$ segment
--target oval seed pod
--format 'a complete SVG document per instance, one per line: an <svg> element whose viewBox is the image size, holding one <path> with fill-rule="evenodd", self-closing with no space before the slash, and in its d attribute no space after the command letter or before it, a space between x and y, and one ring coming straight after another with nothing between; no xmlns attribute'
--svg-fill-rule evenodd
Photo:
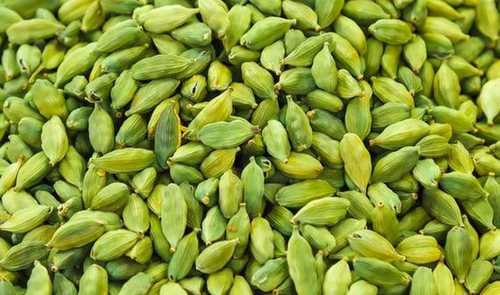
<svg viewBox="0 0 500 295"><path fill-rule="evenodd" d="M235 160L236 155L240 149L239 146L238 148L218 150L213 151L201 162L200 169L204 176L208 178L213 177L218 177L224 174L228 170L232 168Z"/></svg>
<svg viewBox="0 0 500 295"><path fill-rule="evenodd" d="M312 142L312 130L307 117L303 110L296 104L290 96L287 98L286 125L287 129L292 145L296 151L300 152L307 149L311 146Z"/></svg>
<svg viewBox="0 0 500 295"><path fill-rule="evenodd" d="M489 125L491 125L496 117L500 111L498 108L498 103L496 103L500 98L497 93L492 90L497 89L500 84L500 79L493 79L495 80L490 80L483 85L481 89L481 92L478 99L478 104L481 109L484 113L487 119Z"/></svg>
<svg viewBox="0 0 500 295"><path fill-rule="evenodd" d="M371 77L378 73L381 65L382 57L384 49L383 43L379 41L374 38L369 38L366 43L365 64L366 69L365 72L368 77Z"/></svg>
<svg viewBox="0 0 500 295"><path fill-rule="evenodd" d="M106 233L97 239L92 247L90 255L92 259L97 260L105 261L109 261L117 258L123 255L131 248L135 245L139 238L138 234L127 230L121 229L117 229L119 230L110 231Z"/></svg>
<svg viewBox="0 0 500 295"><path fill-rule="evenodd" d="M335 33L331 33L332 42L330 43L330 47L335 49L333 53L335 59L339 60L340 64L348 70L356 79L360 79L363 77L361 59L357 51L350 43L350 42L341 36ZM353 19L352 15L345 15Z"/></svg>
<svg viewBox="0 0 500 295"><path fill-rule="evenodd" d="M457 75L450 67L447 63L442 63L435 75L434 80L434 95L436 98L436 100L439 104L453 108L458 108L458 96L460 92L460 87L459 80Z"/></svg>
<svg viewBox="0 0 500 295"><path fill-rule="evenodd" d="M51 118L53 116L58 116L64 119L68 114L68 113L62 92L56 88L53 84L46 80L37 79L33 86L32 90L33 96L33 102L36 107L43 116L47 118Z"/></svg>
<svg viewBox="0 0 500 295"><path fill-rule="evenodd" d="M351 271L350 271L348 263L344 260L341 260L334 264L327 270L323 284L323 292L325 295L342 294L347 293L350 284L352 279Z"/></svg>
<svg viewBox="0 0 500 295"><path fill-rule="evenodd" d="M305 98L306 103L311 107L325 110L331 112L335 113L341 111L344 106L342 100L336 96L328 92L321 90L317 89L309 92Z"/></svg>
<svg viewBox="0 0 500 295"><path fill-rule="evenodd" d="M384 128L390 125L395 123L410 118L410 110L408 106L404 103L392 102L387 102L381 106L373 109L372 112L372 122L373 128Z"/></svg>
<svg viewBox="0 0 500 295"><path fill-rule="evenodd" d="M413 170L413 174L416 180L422 185L426 188L436 188L438 184L439 179L442 173L438 165L431 159L422 160L418 161Z"/></svg>
<svg viewBox="0 0 500 295"><path fill-rule="evenodd" d="M385 103L390 102L399 102L407 104L410 108L414 106L414 100L410 92L406 89L404 85L389 78L383 77L372 77L371 79L373 83L372 85L374 94Z"/></svg>
<svg viewBox="0 0 500 295"><path fill-rule="evenodd" d="M356 48L360 55L364 54L366 50L366 38L361 28L356 22L349 18L342 15L339 15L336 20L334 24L334 28L337 33L346 39Z"/></svg>
<svg viewBox="0 0 500 295"><path fill-rule="evenodd" d="M36 40L47 39L55 35L60 32L64 29L63 25L57 22L51 20L43 19L31 19L27 20L21 20L13 24L7 28L6 32L10 42L16 44L20 44L31 43Z"/></svg>
<svg viewBox="0 0 500 295"><path fill-rule="evenodd" d="M232 111L231 89L228 89L218 96L210 101L196 117L192 120L188 126L187 136L194 139L197 138L199 132L202 127L210 123L222 121L228 118Z"/></svg>
<svg viewBox="0 0 500 295"><path fill-rule="evenodd" d="M441 261L436 265L433 271L433 276L434 280L437 294L455 294L455 284L453 279L453 275L448 267Z"/></svg>
<svg viewBox="0 0 500 295"><path fill-rule="evenodd" d="M38 205L26 208L18 210L15 212L0 226L2 230L15 233L24 233L33 229L42 224L48 217L52 210L50 207L42 205Z"/></svg>
<svg viewBox="0 0 500 295"><path fill-rule="evenodd" d="M174 153L176 149L180 146L181 142L180 123L180 119L177 113L173 104L171 104L163 111L158 122L155 133L155 152L157 161L160 166L165 169L167 166L167 161Z"/></svg>
<svg viewBox="0 0 500 295"><path fill-rule="evenodd" d="M400 237L399 227L399 222L396 217L397 207L383 204L385 203L381 201L376 204L374 209L372 210L370 218L373 226L373 230L380 234L393 244Z"/></svg>
<svg viewBox="0 0 500 295"><path fill-rule="evenodd" d="M218 207L214 206L208 210L205 217L202 222L201 227L201 237L203 241L207 244L211 244L215 241L220 240L224 235L227 225L227 221Z"/></svg>
<svg viewBox="0 0 500 295"><path fill-rule="evenodd" d="M16 53L14 49L12 48L8 48L2 52L2 65L4 69L5 75L5 80L9 81L16 77L20 74L20 69L18 64L16 60Z"/></svg>
<svg viewBox="0 0 500 295"><path fill-rule="evenodd" d="M348 239L350 247L355 251L366 257L372 257L380 259L386 261L401 261L405 259L405 257L397 253L393 246L390 243L390 242L376 232L369 230L361 230L353 233ZM376 248L372 247L377 244Z"/></svg>
<svg viewBox="0 0 500 295"><path fill-rule="evenodd" d="M378 287L374 285L369 283L365 280L359 280L355 282L350 286L348 294L364 294L373 295L378 293Z"/></svg>
<svg viewBox="0 0 500 295"><path fill-rule="evenodd" d="M365 139L371 131L372 119L372 113L370 112L371 100L371 96L362 96L351 99L346 107L345 122L347 131L351 133L357 134L361 139Z"/></svg>
<svg viewBox="0 0 500 295"><path fill-rule="evenodd" d="M50 171L50 166L48 157L46 156L44 152L40 152L30 157L23 165L22 165L17 174L15 189L16 191L20 191L26 188L28 188L36 184L47 175Z"/></svg>
<svg viewBox="0 0 500 295"><path fill-rule="evenodd" d="M230 240L220 241L213 244L204 249L196 259L196 269L204 273L213 273L223 268L231 258L233 254L238 241L237 239Z"/></svg>
<svg viewBox="0 0 500 295"><path fill-rule="evenodd" d="M212 148L217 149L233 148L238 146L249 140L259 131L258 127L251 125L247 120L236 120L229 122L216 122L208 124L201 129L198 135L201 142L206 145Z"/></svg>
<svg viewBox="0 0 500 295"><path fill-rule="evenodd" d="M187 278L180 281L179 284L186 290L194 294L202 294L202 290L204 287L205 282L202 277L196 276L198 277Z"/></svg>
<svg viewBox="0 0 500 295"><path fill-rule="evenodd" d="M241 178L243 187L243 198L245 202L248 212L251 217L260 216L263 214L265 208L264 191L264 174L261 167L256 163L254 158L252 157L249 164L244 168L241 174Z"/></svg>
<svg viewBox="0 0 500 295"><path fill-rule="evenodd" d="M202 205L196 200L194 195L195 191L194 187L190 184L183 182L185 183L181 183L180 187L183 194L184 199L186 203L188 212L187 213L188 216L187 221L187 226L194 230L197 230L201 228L202 220L204 211Z"/></svg>
<svg viewBox="0 0 500 295"><path fill-rule="evenodd" d="M257 22L240 38L240 44L250 49L255 50L259 50L269 45L282 38L285 33L290 29L290 27L296 23L296 20L292 19L287 19L276 17L271 16Z"/></svg>
<svg viewBox="0 0 500 295"><path fill-rule="evenodd" d="M236 247L234 255L236 257L241 257L244 253L248 245L250 237L250 228L251 230L250 220L244 203L242 203L238 212L230 218L227 224L226 229L226 239L237 239L240 241Z"/></svg>
<svg viewBox="0 0 500 295"><path fill-rule="evenodd" d="M311 29L316 31L320 31L320 27L318 23L318 18L316 14L313 9L308 6L304 4L286 0L282 2L282 6L283 12L287 18L296 20L296 25L294 22L294 25L301 29L306 30Z"/></svg>
<svg viewBox="0 0 500 295"><path fill-rule="evenodd" d="M362 219L367 219L367 220L371 219L372 212L374 207L370 201L367 196L357 191L347 191L343 192L336 192L339 197L347 199L351 204L348 210L349 214L355 218Z"/></svg>
<svg viewBox="0 0 500 295"><path fill-rule="evenodd" d="M477 293L487 284L490 278L493 273L493 265L488 261L477 259L472 264L466 279L465 285L470 292Z"/></svg>
<svg viewBox="0 0 500 295"><path fill-rule="evenodd" d="M287 130L286 130L279 120L268 120L266 127L263 128L262 133L264 143L266 147L267 152L272 156L278 160L286 162L290 154L291 148L288 138Z"/></svg>
<svg viewBox="0 0 500 295"><path fill-rule="evenodd" d="M405 59L408 63L412 70L418 73L422 67L424 63L427 58L426 44L423 38L417 35L416 35L403 47L403 55Z"/></svg>
<svg viewBox="0 0 500 295"><path fill-rule="evenodd" d="M161 226L163 233L170 244L173 251L175 251L177 244L184 235L187 223L187 206L179 186L175 184L169 184L166 189L164 199L162 200L161 215Z"/></svg>
<svg viewBox="0 0 500 295"><path fill-rule="evenodd" d="M80 276L74 266L84 271L90 267L92 260L69 262L70 255L90 246L104 232L122 227L122 222L136 234L144 233L150 225L152 241L146 236L125 252L125 257L108 262L106 268L111 280L107 292L114 294L136 286L133 279L144 275L145 267L136 261L149 262L153 251L168 262L172 256L170 243L161 231L159 216L164 199L168 198L165 189L172 181L180 186L187 207L186 225L192 229L194 238L200 227L205 244L217 242L225 233L228 240L237 238L241 240L226 264L210 275L209 292L251 292L250 284L256 269L263 267L255 261L248 262L244 225L233 237L219 208L218 178L228 170L239 176L252 155L252 163L261 173L263 188L255 187L274 206L266 216L273 231L272 263L287 254L285 242L292 233L295 212L302 220L323 216L315 202L331 196L345 185L350 189L360 189L354 175L360 174L354 165L361 165L362 170L367 164L352 160L351 175L340 149L346 130L374 141L389 126L411 118L428 125L419 137L394 146L371 146L369 156L378 156L376 164L389 157L383 150L418 149L418 164L389 182L377 176L367 195L352 190L338 195L352 204L345 210L352 217L332 226L332 233L325 227L306 223L335 223L330 220L302 222L299 229L312 248L322 251L314 255L314 269L321 287L327 270L323 256L334 247L329 258L354 261L359 254L348 243L349 234L366 226L395 243L401 240L418 248L417 231L431 235L441 243L452 225L463 226L472 240L471 256L476 259L480 247L479 236L467 219L473 218L478 231L482 233L484 256L498 254L494 229L497 208L490 175L500 172L494 144L500 137L493 123L496 120L495 107L481 107L481 113L472 98L480 95L481 84L494 79L496 53L489 31L480 28L489 17L478 20L473 17L490 5L468 0L463 4L377 0L374 4L363 0L284 3L289 6L283 19L300 28L304 25L311 27L317 14L317 24L326 30L320 34L298 30L280 34L279 40L272 44L281 44L279 57L265 66L262 52L236 44L252 24L266 19L266 15L280 16L282 1L207 0L203 17L211 19L202 23L191 23L193 17L181 16L168 32L189 46L205 46L216 41L204 39L208 26L222 32L226 22L225 14L230 18L224 36L216 36L227 51L216 57L212 49L189 48L167 35L161 36L142 32L135 21L142 25L150 20L164 26L177 18L156 20L143 18L149 12L173 4L192 10L190 13L198 14L192 3L184 0L168 0L148 5L141 0L112 1L67 0L60 15L69 26L46 43L68 47L71 60L64 58L65 49L58 49L58 54L41 54L41 63L34 71L32 65L39 62L27 49L41 46L38 36L18 50L16 44L5 44L5 63L0 67L0 101L8 97L3 107L5 120L0 120L0 134L9 139L0 149L2 178L13 178L7 184L0 209L0 219L7 226L10 219L39 202L41 206L58 207L58 213L47 218L50 225L39 225L24 237L18 232L9 237L15 251L18 245L34 240L48 243L54 249L48 261L55 260L64 275L77 282ZM300 68L288 69L274 90L274 76L266 74L259 81L248 72L243 84L219 80L211 74L211 90L230 88L231 107L227 101L206 112L206 118L197 118L182 145L179 122L179 140L174 141L175 151L163 161L170 168L169 173L157 173L153 143L161 113L172 103L180 119L177 120L188 124L205 110L219 93L208 93L206 78L191 79L194 74L200 77L205 70L221 71L213 62L227 57L236 80L241 63L251 61L280 76L284 54L290 56L289 64ZM311 147L298 153L285 149L274 155L266 142L276 145L272 133L267 141L259 143L262 135L230 144L230 148L216 147L217 139L206 146L204 136L197 136L213 124L234 126L237 117L247 120L260 128L277 126L271 120L285 119L287 114L281 94L300 94L301 104L313 131ZM173 70L182 82L170 78L169 87L153 88L160 80L145 83L140 94L135 93L139 87L131 70L126 83L119 85L110 74L150 56L156 49L161 55L180 56L190 61L184 70L185 64ZM74 109L89 108L84 95L104 99L99 105L107 112L118 133L109 152L100 152L89 141L88 118L93 111L87 109L78 116ZM55 115L72 124L67 124L68 150L54 170L49 163L52 157L37 157L43 123ZM405 45L390 45L391 40L367 42L364 58L364 36L359 36L359 27L375 27L387 19L389 23L400 20L419 28ZM312 70L318 51L334 55L340 69L339 87L334 87L331 93L320 86ZM415 279L413 290L405 282L387 287L362 276L346 293L419 293L422 280ZM36 18L57 22L51 1L32 4L30 0L6 1L6 7L24 14L30 10ZM186 280L191 274L191 264L178 284L171 283L163 292L203 292L205 281L200 275ZM379 87L375 94L378 99L371 101L371 86L358 80L362 75L388 77L400 84L385 92ZM153 212L146 224L135 225L128 209L122 210L133 198ZM285 272L279 274L267 292L286 293L296 292L285 263ZM469 270L464 283L451 284L459 291L483 287L483 275ZM435 262L440 251L433 239L416 260ZM7 270L11 264L31 271L35 253L0 265ZM29 82L57 81L57 87L48 85L43 92L46 96L28 90ZM114 25L138 38L104 38L103 32L113 31ZM445 80L446 66L458 77L461 90L442 90L457 83ZM156 294L166 282L168 266L154 279L156 282L151 292ZM110 109L107 96L113 84L116 92L123 86L123 92ZM108 56L93 56L88 48L119 48ZM393 264L403 272L414 273L418 267L410 262ZM9 270L2 273L5 279L21 284L23 278ZM388 104L387 112L395 103L405 106L396 109L402 112L386 118L385 107L381 102ZM265 79L268 98L252 94ZM219 226L210 227L209 215L219 209ZM182 83L181 97L158 94L168 88L173 92ZM145 124L137 125L129 123L140 117L148 119L148 139L145 136ZM230 288L234 273L245 273L245 280ZM55 222L65 222L59 233L44 229ZM38 158L37 166L22 167L20 162ZM468 175L477 171L477 180L451 175L456 172ZM226 41L233 29L239 36L228 46ZM117 196L105 188L119 181ZM10 27L23 19L0 20L0 31L5 20ZM372 108L377 111L384 106L376 121L371 122ZM216 131L217 138L241 129ZM418 183L423 186L422 203L417 200ZM230 217L235 225L242 210L239 203L237 213ZM3 171L9 164L21 160L13 171ZM448 142L462 146L450 153L447 148ZM148 202L142 202L138 195L130 195L127 185ZM252 174L243 182L252 189ZM44 105L49 96L53 99L53 108ZM101 10L111 17L104 25ZM465 190L472 191L472 200L463 196ZM311 206L319 213L304 215ZM432 93L433 83L438 83L439 93ZM197 27L203 30L190 36L190 30ZM334 95L348 99L343 113L343 102ZM448 106L446 99L456 100L456 106ZM211 12L224 17L218 19L209 17ZM470 32L470 40L457 41ZM321 40L311 49L304 45ZM115 213L101 210L119 210L122 219ZM266 210L258 206L256 217ZM403 133L384 133L395 138ZM352 19L354 27L347 25L346 18ZM83 204L98 210L83 210ZM182 234L178 244L191 234ZM280 132L288 143L288 132ZM149 76L145 66L142 78ZM231 20L229 8L236 12ZM22 73L35 72L31 78ZM364 192L372 176L368 175ZM203 205L211 210L203 214ZM37 252L45 257L47 250ZM401 32L388 32L392 37ZM346 16L338 16L342 8ZM94 29L83 35L78 32ZM244 152L238 157L241 144ZM402 57L409 68L401 64ZM146 276L142 281L149 286ZM98 44L85 44L95 40ZM404 129L415 127L409 124Z"/></svg>
<svg viewBox="0 0 500 295"><path fill-rule="evenodd" d="M363 92L358 82L348 71L344 69L340 69L338 72L338 76L337 78L338 84L336 89L336 93L342 98L346 99L350 99L357 96L361 96Z"/></svg>
<svg viewBox="0 0 500 295"><path fill-rule="evenodd" d="M470 200L488 196L488 194L481 186L478 180L473 176L469 174L458 172L451 172L443 174L439 182L439 183L443 190L450 194L457 199L462 200ZM467 191L467 193L464 192Z"/></svg>
<svg viewBox="0 0 500 295"><path fill-rule="evenodd" d="M123 216L124 225L129 229L138 233L144 233L148 230L150 222L149 221L149 212L146 203L138 196L133 194L128 198L128 202L124 209L122 214Z"/></svg>
<svg viewBox="0 0 500 295"><path fill-rule="evenodd" d="M356 134L350 133L345 134L340 142L340 154L344 163L344 169L347 174L354 183L362 192L366 192L372 169L370 155L360 138ZM359 167L358 163L363 163L363 167Z"/></svg>
<svg viewBox="0 0 500 295"><path fill-rule="evenodd" d="M159 255L160 257L166 261L170 260L172 256L172 252L170 250L170 245L162 232L161 223L158 217L154 214L150 216L150 235L153 241L153 245L155 253Z"/></svg>
<svg viewBox="0 0 500 295"><path fill-rule="evenodd" d="M37 148L41 148L41 135L43 123L36 119L29 117L21 119L18 123L18 134L21 139L26 143L32 147ZM13 137L8 137L11 138Z"/></svg>
<svg viewBox="0 0 500 295"><path fill-rule="evenodd" d="M255 271L251 278L252 285L257 287L261 291L267 292L277 288L288 276L286 258L277 258L268 261L263 265Z"/></svg>
<svg viewBox="0 0 500 295"><path fill-rule="evenodd" d="M242 46L234 46L231 50L228 56L228 58L229 62L233 65L242 65L243 63L250 62L257 62L259 59L260 55L261 55L259 51L251 50L246 48Z"/></svg>
<svg viewBox="0 0 500 295"><path fill-rule="evenodd" d="M272 230L268 221L261 217L257 217L252 220L250 227L250 251L255 259L262 264L274 257L274 252L273 235Z"/></svg>
<svg viewBox="0 0 500 295"><path fill-rule="evenodd" d="M341 140L344 135L346 131L344 124L341 120L334 116L330 112L319 109L314 109L314 110L307 112L313 131L317 131L325 134L336 140Z"/></svg>
<svg viewBox="0 0 500 295"><path fill-rule="evenodd" d="M29 278L27 282L26 290L26 294L38 294L47 295L52 294L52 290L53 288L51 280L49 274L47 270L39 261L35 261L33 269Z"/></svg>
<svg viewBox="0 0 500 295"><path fill-rule="evenodd" d="M272 162L276 168L278 170L286 176L297 179L310 179L315 178L320 175L323 170L323 166L317 159L310 155L305 153L298 153L292 152L289 157L287 162L272 159Z"/></svg>
<svg viewBox="0 0 500 295"><path fill-rule="evenodd" d="M389 14L386 13L379 5L374 2L367 1L363 0L357 0L352 3L347 2L343 9L345 15L349 17L362 24L369 24L381 19L389 18Z"/></svg>
<svg viewBox="0 0 500 295"><path fill-rule="evenodd" d="M313 200L332 195L336 190L327 182L323 180L317 180L307 180L279 188L274 197L277 203L283 206L293 208L299 208L304 205Z"/></svg>
<svg viewBox="0 0 500 295"><path fill-rule="evenodd" d="M334 93L337 85L337 69L335 61L332 56L329 44L325 43L323 47L315 56L312 63L311 72L315 82L318 87L330 93ZM323 2L328 2L326 1L320 1Z"/></svg>
<svg viewBox="0 0 500 295"><path fill-rule="evenodd" d="M207 289L210 293L215 294L226 294L230 290L233 283L234 276L233 271L229 268L225 268L217 272L209 275L207 281Z"/></svg>
<svg viewBox="0 0 500 295"><path fill-rule="evenodd" d="M58 272L54 274L53 285L53 290L54 294L77 294L78 291L73 282L66 277L62 274Z"/></svg>
<svg viewBox="0 0 500 295"><path fill-rule="evenodd" d="M323 134L318 132L313 132L313 140L312 147L316 154L321 157L326 164L332 167L342 167L343 163L340 154L339 142L334 140Z"/></svg>
<svg viewBox="0 0 500 295"><path fill-rule="evenodd" d="M92 264L85 270L80 280L80 287L79 294L83 294L90 295L90 294L103 295L108 294L108 275L105 269L100 266L96 264Z"/></svg>
<svg viewBox="0 0 500 295"><path fill-rule="evenodd" d="M229 24L230 24L223 38L223 44L226 51L238 44L238 42L245 32L250 28L251 22L252 13L250 9L246 6L238 5L234 5L228 12Z"/></svg>
<svg viewBox="0 0 500 295"><path fill-rule="evenodd" d="M333 248L335 248L336 244L334 236L329 231L326 227L318 227L306 224L301 226L300 225L300 230L305 239L310 243L313 248L326 254L323 255L328 255Z"/></svg>
<svg viewBox="0 0 500 295"><path fill-rule="evenodd" d="M382 57L381 65L383 74L388 77L392 79L396 79L397 75L397 71L399 67L399 60L403 49L402 45L386 45Z"/></svg>
<svg viewBox="0 0 500 295"><path fill-rule="evenodd" d="M15 185L16 180L18 172L23 163L22 159L17 161L7 166L3 172L1 177L0 178L0 195L2 195Z"/></svg>
<svg viewBox="0 0 500 295"><path fill-rule="evenodd" d="M289 65L299 67L309 66L314 63L314 58L321 50L324 46L325 43L332 43L331 36L328 34L322 34L322 35L310 37L304 40L300 43L283 59L282 64Z"/></svg>
<svg viewBox="0 0 500 295"><path fill-rule="evenodd" d="M92 159L91 162L98 168L111 173L126 173L139 171L151 166L154 161L154 153L150 150L139 148L124 148L112 151L98 158Z"/></svg>
<svg viewBox="0 0 500 295"><path fill-rule="evenodd" d="M145 120L138 114L134 114L126 119L122 124L115 137L115 142L118 147L130 146L134 146L143 140L144 140L147 132L147 128Z"/></svg>
<svg viewBox="0 0 500 295"><path fill-rule="evenodd" d="M433 262L439 260L442 256L442 252L437 242L434 237L422 235L413 235L403 240L398 244L396 249L400 254L405 256L407 261L412 263L419 264L425 264Z"/></svg>
<svg viewBox="0 0 500 295"><path fill-rule="evenodd" d="M418 267L414 273L412 278L412 282L410 292L410 294L434 294L436 291L436 285L441 282L433 282L433 274L431 269L426 267Z"/></svg>
<svg viewBox="0 0 500 295"><path fill-rule="evenodd" d="M195 184L199 183L203 180L203 176L200 171L199 172L196 168L185 165L179 164L174 164L170 166L170 176L172 179L172 181L178 184L186 182L187 183L191 184Z"/></svg>
<svg viewBox="0 0 500 295"><path fill-rule="evenodd" d="M290 54L298 45L302 43L306 40L306 36L304 34L301 30L293 29L291 29L286 33L284 37L285 49L286 54Z"/></svg>
<svg viewBox="0 0 500 295"><path fill-rule="evenodd" d="M194 231L184 237L180 241L176 250L173 255L171 260L168 266L168 275L169 279L174 280L179 280L185 277L189 272L194 264L199 252L199 248L197 235L197 231Z"/></svg>
<svg viewBox="0 0 500 295"><path fill-rule="evenodd" d="M292 219L292 223L300 223L316 225L333 225L335 224L344 218L347 212L347 208L350 206L350 202L345 199L333 197L325 197L320 199L314 200L308 203L297 212Z"/></svg>
<svg viewBox="0 0 500 295"><path fill-rule="evenodd" d="M104 187L93 197L89 207L96 210L109 211L116 211L121 209L125 206L128 201L129 195L129 190L127 186L123 183L118 182L114 182Z"/></svg>
<svg viewBox="0 0 500 295"><path fill-rule="evenodd" d="M371 34L378 40L391 45L398 45L405 44L411 40L412 36L411 30L409 25L403 21L395 19L383 19L377 21L371 25L368 29Z"/></svg>
<svg viewBox="0 0 500 295"><path fill-rule="evenodd" d="M2 20L2 25L0 30L3 32L11 25L23 19L16 11L7 7L3 7L1 11L0 12L2 16L3 22Z"/></svg>
<svg viewBox="0 0 500 295"><path fill-rule="evenodd" d="M37 69L41 62L41 57L42 53L38 47L32 46L26 44L22 44L17 50L16 55L17 62L22 73L30 75Z"/></svg>
<svg viewBox="0 0 500 295"><path fill-rule="evenodd" d="M150 167L143 170L138 173L131 179L130 184L134 191L140 195L144 198L148 197L154 188L154 185L157 177L157 173L156 168Z"/></svg>
<svg viewBox="0 0 500 295"><path fill-rule="evenodd" d="M195 23L190 23L186 24L181 27L174 29L171 33L172 37L178 41L179 41L186 45L193 47L203 47L209 45L212 41L212 33L210 28L206 24L199 22Z"/></svg>
<svg viewBox="0 0 500 295"><path fill-rule="evenodd" d="M12 162L14 162L18 160L24 160L31 157L33 154L29 146L24 142L20 136L13 134L8 137L9 141L8 140L8 145L6 145L5 155L8 160Z"/></svg>
<svg viewBox="0 0 500 295"><path fill-rule="evenodd" d="M96 61L98 57L96 50L97 43L93 42L95 43L90 43L85 46L76 48L73 50L68 52L58 68L56 78L55 85L56 87L61 86L76 76L82 74L91 68Z"/></svg>
<svg viewBox="0 0 500 295"><path fill-rule="evenodd" d="M296 291L300 294L321 294L321 287L315 268L315 262L311 247L307 242L300 234L297 228L294 229L291 237L288 243L287 259L290 275L294 283Z"/></svg>
<svg viewBox="0 0 500 295"><path fill-rule="evenodd" d="M268 70L274 72L276 75L280 75L282 71L282 61L285 56L285 47L283 41L279 40L272 44L265 47L262 51L260 58L260 63Z"/></svg>
<svg viewBox="0 0 500 295"><path fill-rule="evenodd" d="M384 183L380 182L372 184L368 187L367 194L369 198L373 204L378 205L382 204L388 207L396 212L400 212L402 204L399 196Z"/></svg>
<svg viewBox="0 0 500 295"><path fill-rule="evenodd" d="M490 40L495 41L498 39L498 26L499 22L498 11L496 7L495 3L489 0L482 0L477 2L476 11L477 16L476 19L476 25L479 31L484 35L490 39Z"/></svg>
<svg viewBox="0 0 500 295"><path fill-rule="evenodd" d="M461 203L467 215L479 224L484 227L490 229L495 229L495 225L493 223L493 219L494 215L493 208L486 198L480 198L478 199L462 201Z"/></svg>
<svg viewBox="0 0 500 295"><path fill-rule="evenodd" d="M89 137L91 144L95 151L103 153L106 153L112 150L114 146L114 140L115 136L114 132L114 123L111 117L103 107L98 103L96 103L93 111L89 118ZM99 130L98 134L95 132Z"/></svg>
<svg viewBox="0 0 500 295"><path fill-rule="evenodd" d="M219 38L223 37L226 33L229 27L230 23L230 19L228 15L228 11L227 6L223 3L218 1L212 0L203 0L198 4L200 13L204 22L208 24L211 29L216 32L216 33Z"/></svg>
<svg viewBox="0 0 500 295"><path fill-rule="evenodd" d="M423 121L415 119L408 119L392 124L385 128L383 132L373 139L369 141L371 145L377 145L384 148L391 150L396 149L400 147L412 145L414 144L424 136L428 134L429 130L429 125Z"/></svg>
<svg viewBox="0 0 500 295"><path fill-rule="evenodd" d="M344 5L344 0L338 1L315 1L315 6L314 4L315 11L318 17L318 22L321 28L325 28L332 24L339 15L341 10Z"/></svg>
<svg viewBox="0 0 500 295"><path fill-rule="evenodd" d="M423 195L422 204L429 214L441 222L446 224L453 225L463 225L462 219L458 205L454 198L448 194L438 189L425 189Z"/></svg>
<svg viewBox="0 0 500 295"><path fill-rule="evenodd" d="M498 246L498 240L500 239L500 235L495 231L489 231L482 236L481 236L479 248L479 257L483 259L490 259L496 256L497 256L500 251L499 247Z"/></svg>
<svg viewBox="0 0 500 295"><path fill-rule="evenodd" d="M375 258L359 257L354 260L354 270L356 274L367 281L379 286L389 286L396 285L400 284L405 285L409 284L410 278L408 274L400 271L395 267L389 263Z"/></svg>
<svg viewBox="0 0 500 295"><path fill-rule="evenodd" d="M26 241L13 246L9 248L5 255L0 262L1 266L5 269L11 271L17 271L28 268L33 265L34 261L41 259L49 254L49 249L46 245L42 244L38 241Z"/></svg>
<svg viewBox="0 0 500 295"><path fill-rule="evenodd" d="M388 182L395 181L399 179L405 174L411 171L417 163L419 156L419 151L418 147L405 147L393 152L389 153L385 156L379 159L375 165L372 176L372 182Z"/></svg>
<svg viewBox="0 0 500 295"><path fill-rule="evenodd" d="M207 72L208 88L211 91L222 91L228 88L232 81L232 75L230 70L227 66L222 63L218 61L213 61L210 65Z"/></svg>
<svg viewBox="0 0 500 295"><path fill-rule="evenodd" d="M473 259L471 252L472 243L469 236L463 227L455 226L448 233L446 238L445 249L445 258L447 263L451 270L460 281L464 282L467 274L471 266Z"/></svg>
<svg viewBox="0 0 500 295"><path fill-rule="evenodd" d="M275 90L283 91L288 94L293 95L305 95L310 92L314 90L316 87L312 74L311 69L302 67L297 67L285 71L281 74L278 82L274 86Z"/></svg>
<svg viewBox="0 0 500 295"><path fill-rule="evenodd" d="M238 211L239 205L243 198L243 184L240 178L233 173L232 170L228 170L221 176L219 184L219 206L223 214L227 219L234 215Z"/></svg>

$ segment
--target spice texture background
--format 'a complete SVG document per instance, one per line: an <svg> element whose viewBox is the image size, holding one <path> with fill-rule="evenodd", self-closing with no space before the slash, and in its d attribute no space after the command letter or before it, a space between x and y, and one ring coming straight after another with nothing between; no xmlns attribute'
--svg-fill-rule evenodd
<svg viewBox="0 0 500 295"><path fill-rule="evenodd" d="M0 0L0 295L238 295L261 294L284 295L500 295L500 1L490 0Z"/></svg>

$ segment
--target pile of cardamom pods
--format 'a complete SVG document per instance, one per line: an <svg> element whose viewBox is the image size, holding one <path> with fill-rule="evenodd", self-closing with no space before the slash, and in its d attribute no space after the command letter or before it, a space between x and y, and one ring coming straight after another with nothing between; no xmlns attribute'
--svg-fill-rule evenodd
<svg viewBox="0 0 500 295"><path fill-rule="evenodd" d="M238 295L261 294L286 295L438 295L500 295L500 1L487 0L0 0L0 295Z"/></svg>

